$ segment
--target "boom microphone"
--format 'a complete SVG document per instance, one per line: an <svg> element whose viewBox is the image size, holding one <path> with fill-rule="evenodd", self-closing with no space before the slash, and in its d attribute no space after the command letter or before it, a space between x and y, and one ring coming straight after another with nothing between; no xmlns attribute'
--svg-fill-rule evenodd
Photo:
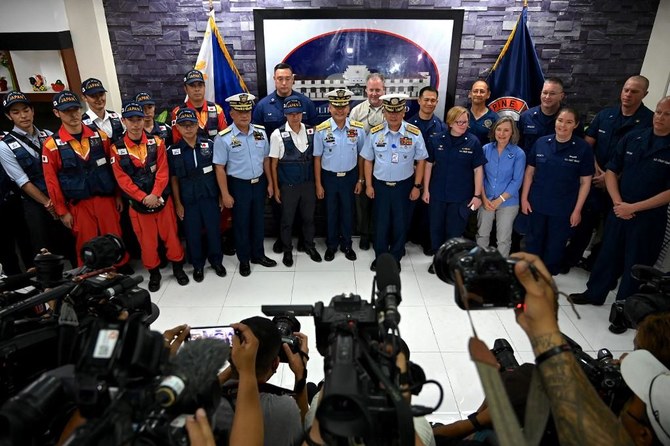
<svg viewBox="0 0 670 446"><path fill-rule="evenodd" d="M213 401L216 395L220 395L218 379L217 375L229 357L230 349L227 343L223 340L211 338L201 338L185 344L176 356L171 360L169 368L169 375L164 378L156 391L156 400L161 407L168 408L175 406L179 408L180 413L194 413L200 407L207 409L218 404L218 400Z"/></svg>
<svg viewBox="0 0 670 446"><path fill-rule="evenodd" d="M379 291L379 300L384 312L384 323L387 328L396 328L400 320L400 315L397 308L401 301L400 291L401 287L399 269L395 259L391 254L385 253L378 257L377 261L376 276L377 287Z"/></svg>

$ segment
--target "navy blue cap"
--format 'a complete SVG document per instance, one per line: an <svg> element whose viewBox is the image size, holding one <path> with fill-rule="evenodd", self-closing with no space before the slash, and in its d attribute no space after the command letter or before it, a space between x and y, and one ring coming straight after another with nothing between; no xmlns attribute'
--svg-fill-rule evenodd
<svg viewBox="0 0 670 446"><path fill-rule="evenodd" d="M2 104L4 109L8 111L11 106L18 103L23 103L28 105L32 105L28 99L25 94L19 91L10 91L5 97Z"/></svg>
<svg viewBox="0 0 670 446"><path fill-rule="evenodd" d="M100 80L95 78L89 78L82 82L82 93L88 96L99 93L107 91Z"/></svg>
<svg viewBox="0 0 670 446"><path fill-rule="evenodd" d="M176 114L176 123L178 124L186 122L192 122L197 123L198 121L197 116L195 110L188 108L180 108Z"/></svg>
<svg viewBox="0 0 670 446"><path fill-rule="evenodd" d="M470 215L474 212L468 205L469 202L465 202L460 205L458 210L460 217L467 221L470 217Z"/></svg>
<svg viewBox="0 0 670 446"><path fill-rule="evenodd" d="M135 96L134 101L141 105L141 106L150 105L155 105L155 101L153 100L151 95L147 92L140 92Z"/></svg>
<svg viewBox="0 0 670 446"><path fill-rule="evenodd" d="M304 109L301 98L295 95L291 95L285 99L283 109L283 114L298 113L304 113Z"/></svg>
<svg viewBox="0 0 670 446"><path fill-rule="evenodd" d="M513 224L513 230L522 235L528 234L530 230L530 216L519 212L516 217Z"/></svg>
<svg viewBox="0 0 670 446"><path fill-rule="evenodd" d="M197 82L205 82L204 78L203 73L198 70L189 70L184 77L184 84L191 84Z"/></svg>
<svg viewBox="0 0 670 446"><path fill-rule="evenodd" d="M139 117L144 117L143 107L139 103L135 102L128 102L122 109L122 118Z"/></svg>
<svg viewBox="0 0 670 446"><path fill-rule="evenodd" d="M68 90L64 90L54 96L52 102L54 110L55 109L62 111L74 108L81 108L81 104L79 98L75 94Z"/></svg>

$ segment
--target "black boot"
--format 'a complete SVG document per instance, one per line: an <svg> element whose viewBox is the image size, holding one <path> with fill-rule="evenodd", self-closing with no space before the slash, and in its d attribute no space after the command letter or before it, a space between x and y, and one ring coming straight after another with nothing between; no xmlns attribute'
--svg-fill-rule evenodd
<svg viewBox="0 0 670 446"><path fill-rule="evenodd" d="M184 286L189 283L189 278L183 270L183 261L179 262L172 262L173 268L173 274L177 281L179 285Z"/></svg>
<svg viewBox="0 0 670 446"><path fill-rule="evenodd" d="M149 291L153 292L157 292L160 288L162 276L160 272L160 267L156 267L149 270L150 275L148 287Z"/></svg>

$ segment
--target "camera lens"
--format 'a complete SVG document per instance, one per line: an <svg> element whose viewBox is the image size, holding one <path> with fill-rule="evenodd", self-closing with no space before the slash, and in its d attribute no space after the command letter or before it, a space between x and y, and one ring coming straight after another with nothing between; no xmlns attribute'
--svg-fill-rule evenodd
<svg viewBox="0 0 670 446"><path fill-rule="evenodd" d="M285 337L292 336L294 332L299 332L301 327L299 321L293 316L277 316L273 318L273 322L276 326L282 336Z"/></svg>
<svg viewBox="0 0 670 446"><path fill-rule="evenodd" d="M477 246L476 242L463 238L453 238L446 241L438 250L434 258L434 267L436 275L443 281L449 284L454 284L454 269L458 264L460 258Z"/></svg>

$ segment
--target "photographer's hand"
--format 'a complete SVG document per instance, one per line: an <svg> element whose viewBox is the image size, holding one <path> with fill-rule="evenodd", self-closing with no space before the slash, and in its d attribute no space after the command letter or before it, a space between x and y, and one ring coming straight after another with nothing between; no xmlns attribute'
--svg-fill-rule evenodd
<svg viewBox="0 0 670 446"><path fill-rule="evenodd" d="M295 379L294 388L296 401L301 413L301 419L303 423L305 416L309 408L306 385L307 373L307 364L309 357L308 339L306 335L297 331L292 334L300 339L300 352L293 353L287 343L282 345L282 347L287 358L289 367L294 375Z"/></svg>
<svg viewBox="0 0 670 446"><path fill-rule="evenodd" d="M183 324L178 326L171 329L166 330L163 335L166 345L170 350L170 356L176 355L180 347L190 332L190 328L187 324Z"/></svg>
<svg viewBox="0 0 670 446"><path fill-rule="evenodd" d="M204 409L200 408L196 410L195 417L188 417L186 420L186 429L188 433L190 446L215 446L214 436L205 411Z"/></svg>
<svg viewBox="0 0 670 446"><path fill-rule="evenodd" d="M229 442L232 445L239 445L262 446L264 438L263 419L255 370L255 363L259 342L249 327L244 324L238 323L231 326L240 333L233 336L231 355L239 374L238 391L236 406Z"/></svg>
<svg viewBox="0 0 670 446"><path fill-rule="evenodd" d="M621 423L601 399L570 350L565 348L566 343L559 329L557 321L557 297L548 272L540 259L536 256L524 253L516 253L513 257L522 260L515 265L515 274L527 291L523 308L516 308L517 321L527 334L536 356L537 369L540 374L545 391L549 400L560 443L562 446L592 444L615 445L633 445L632 441ZM535 273L530 269L530 265L534 265Z"/></svg>

